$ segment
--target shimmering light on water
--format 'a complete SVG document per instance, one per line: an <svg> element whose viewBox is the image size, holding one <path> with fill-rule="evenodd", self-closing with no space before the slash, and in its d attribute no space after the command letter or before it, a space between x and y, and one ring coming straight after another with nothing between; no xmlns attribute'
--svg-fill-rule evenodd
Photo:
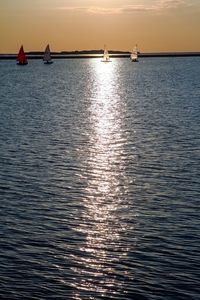
<svg viewBox="0 0 200 300"><path fill-rule="evenodd" d="M121 125L123 121L123 114L122 103L123 101L118 94L118 79L117 75L118 69L118 65L115 61L111 64L105 64L95 60L91 60L91 71L92 84L90 96L90 104L88 108L91 130L89 138L89 147L87 151L88 155L85 168L90 171L87 180L87 185L85 189L85 197L83 200L84 208L83 213L78 231L86 235L86 243L80 247L82 258L77 259L82 262L79 267L73 270L79 274L84 273L84 278L77 282L77 288L84 290L96 292L103 296L110 290L114 292L115 284L118 284L118 289L124 283L118 282L115 278L108 275L115 272L113 265L124 259L127 254L128 249L120 241L124 233L128 228L127 223L121 220L119 211L123 208L126 209L128 205L124 205L122 197L124 190L122 183L125 176L123 158L123 147L125 142ZM117 255L112 255L113 250ZM77 294L78 299L82 298ZM87 258L84 257L87 252Z"/></svg>

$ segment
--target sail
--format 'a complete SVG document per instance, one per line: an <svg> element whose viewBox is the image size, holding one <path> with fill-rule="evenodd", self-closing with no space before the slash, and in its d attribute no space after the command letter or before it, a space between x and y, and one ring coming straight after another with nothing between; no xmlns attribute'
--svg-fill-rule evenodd
<svg viewBox="0 0 200 300"><path fill-rule="evenodd" d="M49 45L47 45L43 56L43 60L47 62L50 61L51 61L51 56L50 49Z"/></svg>
<svg viewBox="0 0 200 300"><path fill-rule="evenodd" d="M109 62L110 60L109 54L108 51L104 45L104 52L102 61L105 62Z"/></svg>
<svg viewBox="0 0 200 300"><path fill-rule="evenodd" d="M27 60L26 56L24 52L23 45L22 45L19 51L17 58L17 62L21 64L27 64L28 63Z"/></svg>
<svg viewBox="0 0 200 300"><path fill-rule="evenodd" d="M137 59L138 59L138 54L133 52L131 54L131 58L132 60Z"/></svg>
<svg viewBox="0 0 200 300"><path fill-rule="evenodd" d="M136 45L133 50L131 54L131 60L134 61L138 61L138 50L137 45Z"/></svg>
<svg viewBox="0 0 200 300"><path fill-rule="evenodd" d="M105 48L104 54L104 58L109 58L109 55L107 50Z"/></svg>

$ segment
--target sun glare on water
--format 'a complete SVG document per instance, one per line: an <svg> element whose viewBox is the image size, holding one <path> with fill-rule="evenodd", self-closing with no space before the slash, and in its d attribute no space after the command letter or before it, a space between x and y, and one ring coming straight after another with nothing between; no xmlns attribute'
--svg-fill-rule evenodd
<svg viewBox="0 0 200 300"><path fill-rule="evenodd" d="M114 276L108 276L108 274L116 273L111 264L125 258L128 250L125 243L122 244L121 239L125 231L127 231L127 223L120 219L121 210L126 210L127 206L124 202L123 196L126 192L126 178L123 160L123 146L125 141L122 132L123 113L122 104L118 91L119 91L117 72L118 65L116 61L106 64L94 59L91 62L91 76L93 81L91 90L89 111L91 127L91 131L89 139L88 155L86 163L87 169L87 185L85 189L85 197L83 200L84 209L80 226L77 230L86 236L85 243L81 245L79 251L84 255L75 258L79 261L79 266L73 270L81 276L81 280L77 283L80 290L86 290L99 293L105 296L108 291L113 289L116 283ZM115 255L111 254L114 250ZM80 294L77 298L81 299Z"/></svg>

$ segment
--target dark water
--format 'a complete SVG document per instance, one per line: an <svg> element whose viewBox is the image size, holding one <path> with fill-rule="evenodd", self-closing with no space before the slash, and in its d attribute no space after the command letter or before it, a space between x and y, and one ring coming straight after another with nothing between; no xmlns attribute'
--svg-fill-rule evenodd
<svg viewBox="0 0 200 300"><path fill-rule="evenodd" d="M113 63L103 64L97 59L73 60L56 60L53 65L46 66L40 61L30 61L27 67L19 67L12 61L0 61L0 265L0 299L74 299L163 300L200 299L200 232L199 202L200 195L200 58L143 58L138 64L125 59L113 59Z"/></svg>

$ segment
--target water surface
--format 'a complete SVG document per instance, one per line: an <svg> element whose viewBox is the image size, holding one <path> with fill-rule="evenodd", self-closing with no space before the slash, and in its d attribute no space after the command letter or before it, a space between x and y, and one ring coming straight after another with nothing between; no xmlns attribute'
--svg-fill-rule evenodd
<svg viewBox="0 0 200 300"><path fill-rule="evenodd" d="M0 287L2 299L71 299L84 300L93 299L144 300L199 300L200 238L199 232L200 166L200 110L199 106L200 92L199 82L200 74L200 58L183 58L142 58L139 63L132 63L126 58L113 58L110 64L101 63L100 59L64 60L55 60L53 65L44 65L40 60L31 60L27 66L19 67L12 61L0 61L0 229Z"/></svg>

